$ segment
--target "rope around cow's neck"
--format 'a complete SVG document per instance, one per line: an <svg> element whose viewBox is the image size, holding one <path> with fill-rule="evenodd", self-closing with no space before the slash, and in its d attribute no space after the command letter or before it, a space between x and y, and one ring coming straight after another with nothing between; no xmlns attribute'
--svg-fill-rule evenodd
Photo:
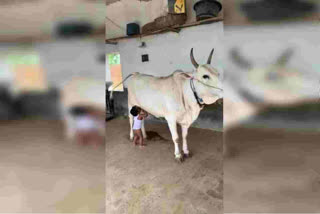
<svg viewBox="0 0 320 214"><path fill-rule="evenodd" d="M203 109L201 108L205 105L201 102L203 102L202 98L199 97L197 93L193 82L193 78L191 78L190 81L190 86L195 98L197 102L197 103L201 109Z"/></svg>
<svg viewBox="0 0 320 214"><path fill-rule="evenodd" d="M199 97L197 93L194 85L193 80L195 80L208 87L214 88L219 90L223 91L223 90L217 87L206 84L199 80L193 77L191 77L190 80L190 85L191 89L193 92L196 100L200 108L202 109L204 105L202 102L203 102L203 99Z"/></svg>

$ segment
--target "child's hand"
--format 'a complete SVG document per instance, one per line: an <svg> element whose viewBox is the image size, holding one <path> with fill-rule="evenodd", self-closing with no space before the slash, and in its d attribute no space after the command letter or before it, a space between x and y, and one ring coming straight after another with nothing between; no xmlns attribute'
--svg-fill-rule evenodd
<svg viewBox="0 0 320 214"><path fill-rule="evenodd" d="M144 111L141 111L141 115L145 118L148 117L148 113Z"/></svg>

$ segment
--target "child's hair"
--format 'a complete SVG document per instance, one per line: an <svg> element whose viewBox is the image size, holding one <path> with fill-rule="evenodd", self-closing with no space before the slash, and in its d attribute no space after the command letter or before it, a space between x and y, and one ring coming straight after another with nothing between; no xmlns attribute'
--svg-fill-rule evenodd
<svg viewBox="0 0 320 214"><path fill-rule="evenodd" d="M87 108L78 106L75 106L73 107L68 111L72 114L70 115L77 116L88 114L88 112Z"/></svg>
<svg viewBox="0 0 320 214"><path fill-rule="evenodd" d="M134 116L134 117L138 115L140 113L141 109L141 108L137 106L133 106L130 111L130 114Z"/></svg>

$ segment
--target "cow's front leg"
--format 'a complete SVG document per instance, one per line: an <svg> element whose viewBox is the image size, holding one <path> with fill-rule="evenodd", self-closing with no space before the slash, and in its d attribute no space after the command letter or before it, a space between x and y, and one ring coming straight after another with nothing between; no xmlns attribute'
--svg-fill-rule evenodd
<svg viewBox="0 0 320 214"><path fill-rule="evenodd" d="M143 126L141 126L143 138L146 139L147 137L146 131L145 128L145 122L143 119L141 125Z"/></svg>
<svg viewBox="0 0 320 214"><path fill-rule="evenodd" d="M189 126L185 125L181 125L182 130L183 144L183 149L184 157L189 158L187 157L191 157L191 154L189 150L188 151L187 138Z"/></svg>
<svg viewBox="0 0 320 214"><path fill-rule="evenodd" d="M180 162L184 161L183 160L183 157L180 152L178 141L179 141L179 137L177 131L177 125L176 120L170 119L168 120L167 118L169 128L172 136L172 139L174 143L175 153L174 151L175 157L175 159Z"/></svg>

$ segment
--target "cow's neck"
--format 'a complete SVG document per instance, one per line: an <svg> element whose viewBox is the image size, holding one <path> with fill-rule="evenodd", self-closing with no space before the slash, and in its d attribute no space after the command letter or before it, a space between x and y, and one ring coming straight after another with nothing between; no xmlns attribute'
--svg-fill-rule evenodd
<svg viewBox="0 0 320 214"><path fill-rule="evenodd" d="M190 82L190 87L193 93L195 99L200 108L202 109L204 106L202 98L199 97L199 95L196 90L193 79L192 77L189 82Z"/></svg>
<svg viewBox="0 0 320 214"><path fill-rule="evenodd" d="M188 79L189 80L185 80L184 85L184 94L183 92L185 103L185 107L187 110L191 110L192 114L193 120L197 119L198 116L202 108L203 107L200 107L198 103L190 86L190 80Z"/></svg>

